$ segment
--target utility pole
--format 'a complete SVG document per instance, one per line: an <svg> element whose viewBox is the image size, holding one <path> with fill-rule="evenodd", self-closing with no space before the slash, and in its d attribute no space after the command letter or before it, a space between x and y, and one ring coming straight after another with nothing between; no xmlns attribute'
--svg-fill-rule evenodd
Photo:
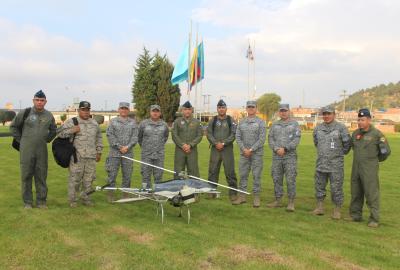
<svg viewBox="0 0 400 270"><path fill-rule="evenodd" d="M211 95L210 94L206 95L208 96L207 102L208 106L208 111L210 114L210 99Z"/></svg>
<svg viewBox="0 0 400 270"><path fill-rule="evenodd" d="M206 94L202 94L203 98L203 113L207 112L206 111L206 99L207 95Z"/></svg>
<svg viewBox="0 0 400 270"><path fill-rule="evenodd" d="M346 96L347 91L345 90L343 90L343 94L339 95L342 97L343 97L343 110L342 108L343 112L345 112L345 101L348 96L347 94Z"/></svg>

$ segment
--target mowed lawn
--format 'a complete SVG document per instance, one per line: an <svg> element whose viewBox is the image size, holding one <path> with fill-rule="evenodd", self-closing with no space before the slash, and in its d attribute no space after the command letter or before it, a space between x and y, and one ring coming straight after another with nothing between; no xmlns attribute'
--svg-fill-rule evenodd
<svg viewBox="0 0 400 270"><path fill-rule="evenodd" d="M20 181L18 153L10 147L11 138L0 138L1 159L0 166L0 269L400 269L400 168L399 163L400 135L388 136L392 149L392 156L380 167L381 191L381 226L377 230L366 227L367 209L364 214L365 222L355 223L342 220L333 222L330 217L332 206L328 195L325 216L317 217L310 214L315 205L313 182L315 151L310 133L304 133L298 150L299 162L298 167L296 212L288 213L283 209L268 209L264 205L273 198L273 187L270 175L271 153L266 145L263 179L262 208L253 209L250 195L248 204L233 206L229 203L226 190L221 190L223 194L219 200L207 200L204 195L198 204L192 206L192 220L189 226L184 218L178 218L178 209L168 205L166 209L166 224L161 224L160 217L156 215L156 205L150 201L116 205L107 203L105 193L98 192L93 195L96 206L70 209L67 202L67 170L57 166L49 155L48 196L48 210L23 210L20 192ZM204 137L199 149L199 160L202 177L207 177L209 150L208 142ZM352 154L346 156L345 189L345 204L341 214L347 215L350 196L349 184ZM106 177L104 162L109 147L105 147L102 160L97 166L97 179L93 185L104 185ZM165 168L173 168L173 143L167 143ZM139 165L134 164L133 186L138 187L140 183ZM220 183L227 184L222 173ZM139 150L136 146L135 156L140 157ZM168 180L172 176L165 173L164 178Z"/></svg>

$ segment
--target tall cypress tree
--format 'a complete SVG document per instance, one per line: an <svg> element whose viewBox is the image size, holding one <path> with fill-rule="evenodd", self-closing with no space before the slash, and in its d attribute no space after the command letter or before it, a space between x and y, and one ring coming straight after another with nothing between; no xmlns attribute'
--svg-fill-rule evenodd
<svg viewBox="0 0 400 270"><path fill-rule="evenodd" d="M171 81L170 81L174 68L170 61L167 59L166 55L162 56L157 52L154 57L153 64L153 71L154 85L156 90L157 96L157 102L160 106L162 111L164 120L167 122L172 122L175 118L175 114L179 107L180 95L181 97L179 86L177 85L172 85Z"/></svg>
<svg viewBox="0 0 400 270"><path fill-rule="evenodd" d="M132 88L133 102L135 104L136 112L136 116L140 119L145 118L148 114L148 109L150 105L156 103L156 90L153 83L152 58L148 50L144 46L143 52L138 58L136 62L133 86Z"/></svg>
<svg viewBox="0 0 400 270"><path fill-rule="evenodd" d="M166 55L161 56L158 52L153 56L150 55L149 51L144 48L144 52L139 57L136 62L134 80L132 89L133 101L135 104L136 114L139 119L143 119L149 116L149 106L152 104L157 104L161 107L163 118L166 122L172 122L175 117L175 112L179 109L180 93L179 85L172 85L170 80L173 72L174 67L167 58Z"/></svg>

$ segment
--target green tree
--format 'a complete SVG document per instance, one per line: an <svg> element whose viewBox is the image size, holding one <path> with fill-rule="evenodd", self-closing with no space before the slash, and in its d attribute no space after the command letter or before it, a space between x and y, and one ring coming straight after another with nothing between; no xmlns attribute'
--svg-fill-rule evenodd
<svg viewBox="0 0 400 270"><path fill-rule="evenodd" d="M153 83L152 68L152 58L148 50L145 47L143 50L143 54L139 55L139 56L136 62L133 86L132 88L133 102L135 105L138 119L142 119L148 116L148 109L150 105L156 103L156 91L155 87Z"/></svg>
<svg viewBox="0 0 400 270"><path fill-rule="evenodd" d="M153 71L153 80L157 95L157 104L159 104L161 108L164 120L170 123L175 119L175 114L179 107L180 95L181 97L179 86L177 85L172 85L170 79L172 75L174 67L171 63L167 58L166 55L162 56L157 52L152 63Z"/></svg>
<svg viewBox="0 0 400 270"><path fill-rule="evenodd" d="M278 110L280 101L281 101L281 97L278 95L274 93L265 93L257 99L257 105L259 112L265 115L266 117L267 122L271 119L274 113Z"/></svg>
<svg viewBox="0 0 400 270"><path fill-rule="evenodd" d="M100 125L104 123L105 117L103 115L99 115L95 114L97 115L93 115L93 119Z"/></svg>
<svg viewBox="0 0 400 270"><path fill-rule="evenodd" d="M65 122L67 118L67 115L66 114L62 114L60 117L60 120L63 122Z"/></svg>
<svg viewBox="0 0 400 270"><path fill-rule="evenodd" d="M0 110L0 121L3 125L4 127L5 123L5 111L4 110Z"/></svg>
<svg viewBox="0 0 400 270"><path fill-rule="evenodd" d="M346 106L346 110L357 110L361 108L366 108L379 109L391 107L400 107L400 82L395 83L390 83L386 85L384 84L379 85L369 88L359 90L352 94L347 97L345 102ZM343 100L339 100L332 104L335 107L340 110L342 110Z"/></svg>
<svg viewBox="0 0 400 270"><path fill-rule="evenodd" d="M170 81L174 67L168 59L166 55L161 56L158 52L152 57L145 47L143 54L139 56L136 62L133 88L132 86L133 101L135 104L137 118L142 119L149 116L149 106L152 104L156 104L160 105L163 115L164 120L167 122L172 122L175 118L175 112L178 110L180 97L180 90L178 85L172 85Z"/></svg>
<svg viewBox="0 0 400 270"><path fill-rule="evenodd" d="M17 114L13 111L7 110L2 110L0 113L0 121L3 125L4 126L6 122L12 121L16 115Z"/></svg>

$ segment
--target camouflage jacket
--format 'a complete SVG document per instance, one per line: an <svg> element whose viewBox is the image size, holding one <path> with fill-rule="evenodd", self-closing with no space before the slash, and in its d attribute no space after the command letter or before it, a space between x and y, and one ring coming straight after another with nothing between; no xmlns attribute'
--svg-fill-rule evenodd
<svg viewBox="0 0 400 270"><path fill-rule="evenodd" d="M256 116L257 117L247 117L241 120L238 125L236 132L236 140L241 152L245 149L252 149L253 154L258 155L263 155L264 151L264 146L266 138L266 125L263 120Z"/></svg>
<svg viewBox="0 0 400 270"><path fill-rule="evenodd" d="M343 169L344 165L344 155L350 151L351 147L351 138L347 129L342 123L338 123L337 121L332 121L334 122L328 124L324 123L319 124L313 131L313 138L314 144L317 148L317 153L316 170L323 172L331 172Z"/></svg>
<svg viewBox="0 0 400 270"><path fill-rule="evenodd" d="M132 156L132 149L136 144L138 140L137 134L138 132L138 128L135 120L129 117L125 119L118 117L114 117L110 122L106 132L107 138L110 146L109 157L119 157L122 155L120 151L120 147L127 146L129 150L125 155Z"/></svg>
<svg viewBox="0 0 400 270"><path fill-rule="evenodd" d="M294 120L289 119L288 121L279 120L273 123L269 131L268 140L269 146L273 152L273 159L283 159L289 157L294 157L297 155L296 152L297 145L299 144L301 136L301 131L298 123ZM283 157L279 156L276 152L279 148L285 148L285 154Z"/></svg>
<svg viewBox="0 0 400 270"><path fill-rule="evenodd" d="M74 141L74 147L76 148L78 156L85 158L96 158L96 154L101 154L103 148L102 137L100 128L98 124L94 119L90 118L86 120L77 117L80 129L80 132L76 133ZM57 131L60 138L68 138L72 141L73 136L72 129L74 125L72 118L65 121L65 122Z"/></svg>
<svg viewBox="0 0 400 270"><path fill-rule="evenodd" d="M148 157L154 159L163 158L165 150L165 143L167 142L169 135L169 130L167 125L164 120L160 120L155 122L150 119L144 119L139 125L138 137L138 141L141 147L141 153L142 157Z"/></svg>

